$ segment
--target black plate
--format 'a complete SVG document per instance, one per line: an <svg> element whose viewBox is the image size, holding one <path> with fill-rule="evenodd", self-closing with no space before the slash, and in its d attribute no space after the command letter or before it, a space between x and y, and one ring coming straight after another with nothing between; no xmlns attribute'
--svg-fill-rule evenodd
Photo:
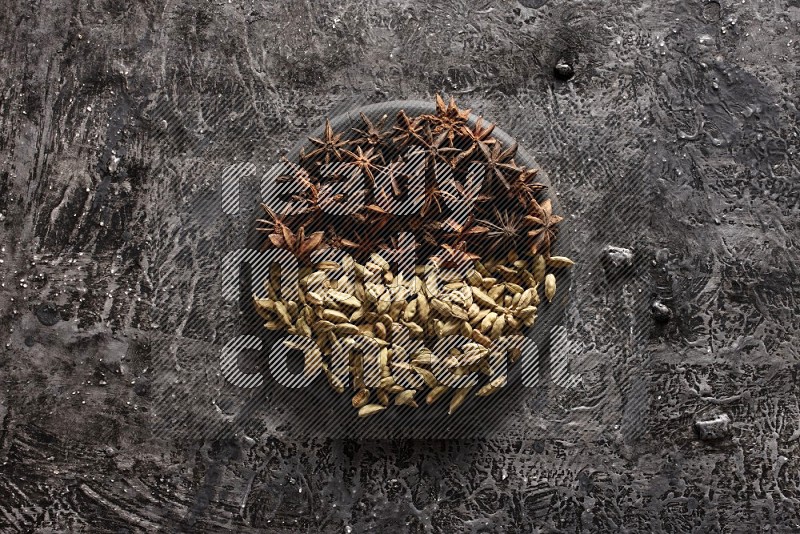
<svg viewBox="0 0 800 534"><path fill-rule="evenodd" d="M473 397L476 387L464 404L452 415L447 415L450 393L441 398L431 407L423 403L427 388L418 392L417 398L420 405L418 409L390 406L387 410L368 418L359 418L349 402L353 393L350 387L341 395L334 393L321 373L311 387L301 390L284 388L267 378L266 388L273 389L267 396L272 409L285 415L287 423L282 430L293 435L364 438L459 438L488 436L505 425L510 417L521 417L519 408L524 401L534 413L546 402L552 330L562 324L569 297L570 280L568 270L561 270L557 294L552 304L541 303L537 322L524 333L538 345L538 354L524 354L519 362L509 366L508 387L488 398ZM361 112L375 123L387 114L389 125L394 124L394 118L401 109L412 117L437 111L433 103L418 101L393 101L354 109L331 119L333 130L339 132L362 126ZM559 205L546 172L537 165L534 159L523 147L519 147L515 160L525 166L540 169L536 178L548 187L541 199L552 198L554 212L559 213ZM283 336L263 330L260 320L244 321L253 326L243 333L262 337L269 347ZM521 382L521 367L528 364L528 369L539 371L538 387L524 387ZM567 219L559 225L559 235L553 250L563 249L568 235ZM492 133L505 147L512 144L514 139L497 126ZM309 144L302 140L287 154L288 160L296 162L302 148ZM307 135L317 138L323 134L324 124ZM255 316L250 299L246 299L248 312ZM473 126L478 117L472 114L467 122Z"/></svg>

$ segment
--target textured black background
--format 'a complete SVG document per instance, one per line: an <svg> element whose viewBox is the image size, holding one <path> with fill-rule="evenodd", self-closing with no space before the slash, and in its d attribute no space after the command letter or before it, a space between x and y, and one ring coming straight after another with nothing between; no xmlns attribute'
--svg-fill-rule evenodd
<svg viewBox="0 0 800 534"><path fill-rule="evenodd" d="M796 1L745 2L420 2L171 2L5 1L1 12L0 221L2 232L0 307L0 526L5 531L240 531L311 532L412 531L788 532L800 529L800 408L798 404L798 142L797 110L800 7ZM420 442L295 441L274 429L223 440L152 436L154 386L161 378L150 343L153 335L166 334L204 341L214 329L185 330L203 321L167 314L179 299L202 318L205 263L187 210L199 187L191 166L225 157L214 148L236 132L240 150L273 160L329 114L358 104L398 99L426 99L443 90L496 122L528 148L546 170L572 223L569 253L578 260L571 325L583 362L586 399L580 407L564 402L562 418L525 421L514 435L491 440ZM165 97L203 102L204 111L176 117L184 129L157 134L149 120ZM601 260L606 244L634 249L634 270L612 277ZM646 353L621 343L611 330L622 324L635 331L646 322L650 333ZM673 310L673 321L660 326L637 307L640 301L663 300ZM553 436L551 425L574 419L595 429L587 439ZM731 421L716 440L701 439L692 426L726 415ZM562 58L574 66L576 76L566 83L554 78L553 67ZM166 179L161 164L183 149L187 157ZM187 408L198 399L181 395L174 408ZM226 115L208 113L215 96Z"/></svg>

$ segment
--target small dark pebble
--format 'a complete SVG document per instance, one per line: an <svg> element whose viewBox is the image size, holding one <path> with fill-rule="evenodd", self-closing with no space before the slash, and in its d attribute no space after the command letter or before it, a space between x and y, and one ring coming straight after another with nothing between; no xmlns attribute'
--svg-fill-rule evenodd
<svg viewBox="0 0 800 534"><path fill-rule="evenodd" d="M534 451L538 453L542 453L545 449L544 442L541 440L534 440L533 443L533 447Z"/></svg>
<svg viewBox="0 0 800 534"><path fill-rule="evenodd" d="M652 304L651 309L652 313L655 320L661 322L668 322L672 317L672 312L669 307L668 307L660 301L656 301Z"/></svg>
<svg viewBox="0 0 800 534"><path fill-rule="evenodd" d="M706 441L713 441L723 439L729 437L730 433L730 417L726 414L722 414L694 422L694 429L699 439Z"/></svg>
<svg viewBox="0 0 800 534"><path fill-rule="evenodd" d="M714 22L720 20L721 8L720 3L716 1L710 1L705 4L702 9L702 13L703 19L707 22Z"/></svg>
<svg viewBox="0 0 800 534"><path fill-rule="evenodd" d="M25 345L28 347L32 347L35 345L35 341L33 337L31 336L27 336L24 340Z"/></svg>
<svg viewBox="0 0 800 534"><path fill-rule="evenodd" d="M573 67L562 59L558 61L554 68L554 74L557 79L564 81L571 79L574 75L574 71Z"/></svg>
<svg viewBox="0 0 800 534"><path fill-rule="evenodd" d="M133 388L135 394L139 396L145 396L150 393L151 387L149 381L143 378L139 378Z"/></svg>
<svg viewBox="0 0 800 534"><path fill-rule="evenodd" d="M35 308L34 312L40 323L46 326L52 326L60 321L60 316L58 310L54 304L50 303L43 303Z"/></svg>
<svg viewBox="0 0 800 534"><path fill-rule="evenodd" d="M105 455L108 457L112 457L116 455L117 451L112 447L111 446L107 446L104 450Z"/></svg>

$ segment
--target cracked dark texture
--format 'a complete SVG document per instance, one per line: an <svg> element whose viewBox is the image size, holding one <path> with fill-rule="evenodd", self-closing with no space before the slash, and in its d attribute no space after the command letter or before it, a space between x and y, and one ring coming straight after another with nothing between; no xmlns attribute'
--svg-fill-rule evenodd
<svg viewBox="0 0 800 534"><path fill-rule="evenodd" d="M643 1L401 2L163 2L8 0L1 11L3 94L0 106L0 240L0 333L0 529L11 532L130 531L515 532L792 532L800 529L800 469L798 219L798 61L800 6L795 0L760 2ZM575 335L588 355L586 373L621 379L603 351L604 316L633 285L603 283L601 255L607 245L633 249L648 302L659 300L672 310L671 321L651 324L646 363L634 377L647 387L641 433L610 424L589 441L541 437L538 427L496 440L367 442L305 440L257 435L215 440L167 439L151 435L154 370L147 333L177 326L160 322L159 307L170 298L172 270L191 272L203 268L181 232L181 203L196 185L184 171L166 181L150 172L165 148L151 145L143 116L163 97L241 95L254 112L240 119L254 126L249 148L277 155L334 111L369 102L429 98L442 90L489 117L534 152L575 221L598 216L587 199L604 201L619 230L571 237L575 257L594 273L572 287L584 316ZM637 236L624 230L627 214L613 211L613 200L631 192L641 195L647 224ZM170 143L178 151L185 140L224 134L206 115ZM701 439L695 425L727 415L731 422L718 439ZM618 420L620 405L588 407L597 419ZM629 151L648 154L640 173L627 172ZM574 78L556 80L553 66L562 61L574 67ZM190 283L180 299L201 298L201 289Z"/></svg>

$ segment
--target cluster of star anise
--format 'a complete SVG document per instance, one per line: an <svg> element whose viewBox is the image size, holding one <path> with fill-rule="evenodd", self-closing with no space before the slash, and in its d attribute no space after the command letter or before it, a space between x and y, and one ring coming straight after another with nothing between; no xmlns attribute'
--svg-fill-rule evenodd
<svg viewBox="0 0 800 534"><path fill-rule="evenodd" d="M537 170L524 167L516 162L517 144L504 145L493 134L494 126L480 118L470 122L470 109L460 109L452 98L448 104L437 94L435 112L411 117L401 110L391 125L386 115L376 122L361 113L361 124L337 133L327 120L321 137L312 137L292 167L295 171L278 179L282 182L292 182L295 191L286 199L293 209L277 212L263 205L267 217L259 220L268 236L267 245L291 250L302 261L307 261L312 252L327 247L344 248L357 258L385 249L396 248L399 232L414 232L418 258L424 264L429 257L442 260L457 256L475 259L482 257L503 257L510 252L549 255L556 227L563 217L553 214L551 201L545 197L544 185L536 181ZM336 210L358 199L359 210L343 215ZM390 209L399 205L413 208L402 210Z"/></svg>

